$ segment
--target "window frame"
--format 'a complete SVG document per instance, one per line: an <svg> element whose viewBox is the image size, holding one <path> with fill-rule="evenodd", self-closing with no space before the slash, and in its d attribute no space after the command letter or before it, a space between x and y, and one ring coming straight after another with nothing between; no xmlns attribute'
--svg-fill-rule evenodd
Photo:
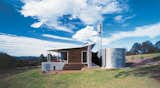
<svg viewBox="0 0 160 88"><path fill-rule="evenodd" d="M88 51L84 50L82 51L81 52L81 63L83 64L87 64L87 52ZM86 62L83 61L83 53L86 52Z"/></svg>

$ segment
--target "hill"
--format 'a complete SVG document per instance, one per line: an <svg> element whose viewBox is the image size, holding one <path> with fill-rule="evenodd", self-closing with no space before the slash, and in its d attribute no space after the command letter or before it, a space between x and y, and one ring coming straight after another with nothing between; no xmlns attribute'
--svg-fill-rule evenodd
<svg viewBox="0 0 160 88"><path fill-rule="evenodd" d="M15 58L5 53L0 52L0 69L10 69L16 67L16 63L15 65L16 59Z"/></svg>
<svg viewBox="0 0 160 88"><path fill-rule="evenodd" d="M14 57L18 60L35 60L39 59L39 57L33 56L20 56L18 57Z"/></svg>

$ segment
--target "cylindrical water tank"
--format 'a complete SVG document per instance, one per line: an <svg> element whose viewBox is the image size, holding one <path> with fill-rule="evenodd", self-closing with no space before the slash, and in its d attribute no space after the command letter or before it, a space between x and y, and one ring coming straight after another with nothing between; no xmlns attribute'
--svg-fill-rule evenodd
<svg viewBox="0 0 160 88"><path fill-rule="evenodd" d="M102 57L102 67L107 68L121 68L125 66L125 49L123 48L107 48L103 50Z"/></svg>

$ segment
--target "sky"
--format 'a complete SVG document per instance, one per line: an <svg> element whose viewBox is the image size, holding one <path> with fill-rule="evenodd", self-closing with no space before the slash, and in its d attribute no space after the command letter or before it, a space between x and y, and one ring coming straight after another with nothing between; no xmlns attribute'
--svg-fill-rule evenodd
<svg viewBox="0 0 160 88"><path fill-rule="evenodd" d="M141 43L141 42L149 40L153 43L155 43L160 40L160 0L0 0L0 52L5 52L11 55L16 56L39 56L41 53L46 54L47 50L57 48L75 47L84 45L86 43L97 43L98 40L98 24L101 23L102 25L102 40L103 48L126 48L128 51L134 43L137 42ZM94 49L97 50L99 45L97 44Z"/></svg>

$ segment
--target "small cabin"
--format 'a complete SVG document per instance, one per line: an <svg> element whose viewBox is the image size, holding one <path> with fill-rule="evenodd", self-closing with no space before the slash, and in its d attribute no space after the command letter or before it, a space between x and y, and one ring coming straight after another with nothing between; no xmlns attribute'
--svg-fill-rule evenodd
<svg viewBox="0 0 160 88"><path fill-rule="evenodd" d="M91 45L87 45L79 47L65 48L58 49L54 49L48 50L48 62L43 62L42 65L45 64L52 64L52 66L50 66L51 70L79 70L83 68L84 67L90 67L92 64L92 54L91 49L93 48L94 44L89 44Z"/></svg>
<svg viewBox="0 0 160 88"><path fill-rule="evenodd" d="M121 48L106 48L102 50L102 58L98 58L97 55L97 53L94 53L91 51L94 45L95 44L89 44L91 45L87 45L79 47L66 48L56 49L48 50L48 62L42 62L42 71L46 71L55 70L80 70L85 67L90 68L102 66L100 67L107 69L120 68L125 67L125 49Z"/></svg>

